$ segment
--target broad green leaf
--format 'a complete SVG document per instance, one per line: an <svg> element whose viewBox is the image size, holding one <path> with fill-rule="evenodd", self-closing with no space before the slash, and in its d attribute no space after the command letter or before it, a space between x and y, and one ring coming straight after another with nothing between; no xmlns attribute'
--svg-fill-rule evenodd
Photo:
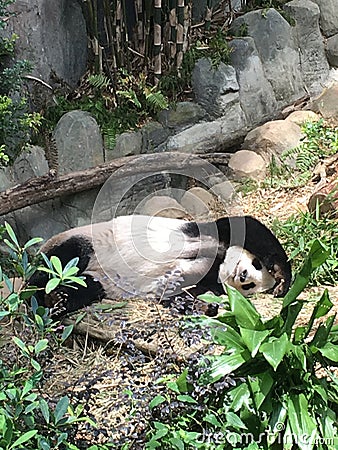
<svg viewBox="0 0 338 450"><path fill-rule="evenodd" d="M198 299L202 300L207 303L224 303L226 299L223 298L215 295L216 294L203 294L198 296Z"/></svg>
<svg viewBox="0 0 338 450"><path fill-rule="evenodd" d="M61 339L63 343L71 334L74 328L74 326L75 325L71 324L67 326L63 329Z"/></svg>
<svg viewBox="0 0 338 450"><path fill-rule="evenodd" d="M295 329L294 334L293 342L296 344L298 344L304 341L305 336L306 338L307 327L305 326L300 326Z"/></svg>
<svg viewBox="0 0 338 450"><path fill-rule="evenodd" d="M49 280L45 288L45 292L48 294L56 288L58 287L61 281L59 278L53 278Z"/></svg>
<svg viewBox="0 0 338 450"><path fill-rule="evenodd" d="M40 372L41 371L41 367L39 363L36 360L32 359L31 358L30 363L32 366L36 371L36 372Z"/></svg>
<svg viewBox="0 0 338 450"><path fill-rule="evenodd" d="M269 444L272 445L279 436L285 429L285 423L287 416L288 411L284 404L280 401L276 404L272 404L272 413L270 417L269 426Z"/></svg>
<svg viewBox="0 0 338 450"><path fill-rule="evenodd" d="M235 412L240 410L244 404L248 405L249 404L249 400L251 396L251 393L247 384L243 383L238 386L232 389L229 393L229 395L232 401L231 402L230 408L235 411Z"/></svg>
<svg viewBox="0 0 338 450"><path fill-rule="evenodd" d="M181 393L178 386L176 381L168 381L167 383L167 387L171 390L177 393L178 394L180 394Z"/></svg>
<svg viewBox="0 0 338 450"><path fill-rule="evenodd" d="M30 379L26 381L23 388L21 396L22 398L26 396L27 393L31 390L32 390L33 386L33 383L31 379Z"/></svg>
<svg viewBox="0 0 338 450"><path fill-rule="evenodd" d="M222 425L214 413L208 413L203 419L207 422L217 427L221 428L222 426Z"/></svg>
<svg viewBox="0 0 338 450"><path fill-rule="evenodd" d="M70 268L75 267L76 267L79 261L79 259L80 258L76 257L72 259L66 264L66 266L64 268L64 273L66 273Z"/></svg>
<svg viewBox="0 0 338 450"><path fill-rule="evenodd" d="M333 315L328 317L324 324L320 324L310 344L311 348L314 347L320 348L326 344L335 319L336 315Z"/></svg>
<svg viewBox="0 0 338 450"><path fill-rule="evenodd" d="M317 303L313 311L314 319L317 319L322 317L325 315L332 309L333 305L329 297L329 294L327 289L325 289L321 297Z"/></svg>
<svg viewBox="0 0 338 450"><path fill-rule="evenodd" d="M283 303L283 308L285 308L296 300L299 294L303 291L307 284L314 269L315 269L325 262L329 255L329 254L323 246L318 240L315 240L312 245L307 258L303 266L299 272L296 276L295 280L291 287L289 291L284 298Z"/></svg>
<svg viewBox="0 0 338 450"><path fill-rule="evenodd" d="M231 355L221 355L216 357L212 364L210 369L209 374L212 378L213 382L214 381L232 372L249 360L251 357L249 351L244 351L244 352Z"/></svg>
<svg viewBox="0 0 338 450"><path fill-rule="evenodd" d="M300 366L298 367L306 372L308 368L307 365L307 357L306 353L307 349L304 345L294 345L290 343L290 345L289 349L294 358L296 358L296 362L295 360L293 364L295 368L296 367Z"/></svg>
<svg viewBox="0 0 338 450"><path fill-rule="evenodd" d="M16 337L13 337L13 340L16 345L21 349L23 353L27 356L29 355L29 350L25 343L20 339Z"/></svg>
<svg viewBox="0 0 338 450"><path fill-rule="evenodd" d="M183 394L180 395L179 396L178 394L177 399L180 401L188 403L192 403L196 404L197 402L194 398L189 395Z"/></svg>
<svg viewBox="0 0 338 450"><path fill-rule="evenodd" d="M235 428L236 429L247 429L246 425L243 422L240 418L239 416L232 412L228 412L227 414L226 412L226 417L227 425Z"/></svg>
<svg viewBox="0 0 338 450"><path fill-rule="evenodd" d="M37 342L34 348L34 352L36 356L37 355L41 352L45 350L48 346L48 340L46 339L42 339Z"/></svg>
<svg viewBox="0 0 338 450"><path fill-rule="evenodd" d="M58 275L62 278L63 272L62 265L60 259L56 256L52 255L50 259L51 262L53 267Z"/></svg>
<svg viewBox="0 0 338 450"><path fill-rule="evenodd" d="M67 278L71 276L72 276L76 275L79 271L79 268L77 267L71 267L66 270L67 269L64 269L63 274L64 277Z"/></svg>
<svg viewBox="0 0 338 450"><path fill-rule="evenodd" d="M239 326L244 328L251 329L262 329L263 327L260 314L257 311L251 302L240 294L237 290L231 287L227 286L227 291L229 298L230 308L233 313L236 321Z"/></svg>
<svg viewBox="0 0 338 450"><path fill-rule="evenodd" d="M218 323L218 326L209 328L213 341L219 345L225 346L227 351L231 351L240 352L246 350L244 343L239 333L229 326Z"/></svg>
<svg viewBox="0 0 338 450"><path fill-rule="evenodd" d="M19 248L20 248L17 238L13 229L9 223L5 222L5 226L7 233L18 249Z"/></svg>
<svg viewBox="0 0 338 450"><path fill-rule="evenodd" d="M307 326L304 338L306 338L312 330L312 329L315 319L321 318L329 312L333 306L333 304L330 299L329 296L328 291L326 288L325 290L318 302L316 304L314 308Z"/></svg>
<svg viewBox="0 0 338 450"><path fill-rule="evenodd" d="M251 352L251 356L254 357L257 353L261 344L263 343L266 338L271 332L271 330L265 330L261 331L248 329L244 328L240 328L240 333L245 344L250 351Z"/></svg>
<svg viewBox="0 0 338 450"><path fill-rule="evenodd" d="M63 396L58 402L55 408L54 415L56 425L64 416L67 411L69 404L69 399L67 396Z"/></svg>
<svg viewBox="0 0 338 450"><path fill-rule="evenodd" d="M187 378L188 370L187 368L180 374L181 375L177 378L176 383L181 393L188 392L188 387Z"/></svg>
<svg viewBox="0 0 338 450"><path fill-rule="evenodd" d="M38 433L38 430L30 430L19 437L9 448L9 449L13 449L20 446L24 443L28 441Z"/></svg>
<svg viewBox="0 0 338 450"><path fill-rule="evenodd" d="M171 438L170 437L169 441L171 445L170 448L172 449L183 450L185 449L185 445L183 440L179 438L175 437Z"/></svg>
<svg viewBox="0 0 338 450"><path fill-rule="evenodd" d="M325 357L332 361L337 362L338 362L338 345L336 345L330 342L328 342L322 347L318 349L321 354Z"/></svg>
<svg viewBox="0 0 338 450"><path fill-rule="evenodd" d="M254 377L248 377L248 383L250 386L254 399L255 407L259 410L261 406L269 394L274 384L274 380L271 376L268 371L264 373L259 374Z"/></svg>
<svg viewBox="0 0 338 450"><path fill-rule="evenodd" d="M288 417L291 430L293 437L298 437L297 444L301 450L310 450L314 448L315 439L318 434L317 426L315 418L310 415L310 410L307 399L303 393L298 393L296 394L290 394L288 401Z"/></svg>
<svg viewBox="0 0 338 450"><path fill-rule="evenodd" d="M165 397L161 395L158 395L154 397L149 404L149 408L152 409L166 401L166 399Z"/></svg>
<svg viewBox="0 0 338 450"><path fill-rule="evenodd" d="M85 281L81 277L77 277L69 276L71 277L67 277L67 285L68 283L68 282L72 282L80 285L84 287L87 287L87 285Z"/></svg>
<svg viewBox="0 0 338 450"><path fill-rule="evenodd" d="M39 402L39 406L42 414L47 424L49 424L50 418L50 412L49 407L45 399L41 397L40 396Z"/></svg>
<svg viewBox="0 0 338 450"><path fill-rule="evenodd" d="M43 241L43 240L44 239L36 237L38 238L33 238L31 239L27 242L25 244L23 248L25 250L30 247L34 245Z"/></svg>
<svg viewBox="0 0 338 450"><path fill-rule="evenodd" d="M279 338L272 339L268 342L261 344L260 351L275 371L280 363L283 359L287 351L289 350L290 344L287 334L283 333Z"/></svg>

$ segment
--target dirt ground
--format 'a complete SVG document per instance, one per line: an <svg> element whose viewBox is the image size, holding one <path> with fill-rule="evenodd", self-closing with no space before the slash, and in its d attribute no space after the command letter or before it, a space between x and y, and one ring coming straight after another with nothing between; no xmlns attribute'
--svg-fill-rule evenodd
<svg viewBox="0 0 338 450"><path fill-rule="evenodd" d="M156 383L157 378L180 373L188 356L204 349L198 336L191 332L184 331L181 310L175 305L170 308L144 300L136 299L115 305L115 309L109 310L109 302L101 310L94 306L86 309L86 313L77 327L77 333L70 339L67 346L58 350L46 367L46 380L44 388L47 395L55 398L67 394L76 402L84 403L86 412L97 422L97 430L84 426L78 431L78 438L83 441L83 448L87 448L90 444L109 441L114 443L114 448L121 448L125 442L133 449L144 449L143 441L149 418L147 405L152 398L163 389L163 385ZM312 191L311 186L295 190L258 190L248 195L242 203L244 213L253 215L268 225L271 217L287 218L292 214L305 210L307 201ZM270 317L279 313L281 306L281 301L263 293L252 300L263 317ZM306 324L311 313L313 304L324 290L325 286L307 289L302 295L308 302L300 314L299 323ZM338 313L338 287L329 286L330 297L335 305L334 310ZM67 323L71 324L72 316Z"/></svg>

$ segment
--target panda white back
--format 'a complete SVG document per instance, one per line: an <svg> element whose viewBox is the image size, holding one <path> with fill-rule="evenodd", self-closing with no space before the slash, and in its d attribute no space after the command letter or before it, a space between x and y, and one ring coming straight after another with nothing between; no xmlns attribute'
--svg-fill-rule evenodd
<svg viewBox="0 0 338 450"><path fill-rule="evenodd" d="M92 224L92 239L95 256L90 262L86 271L90 275L101 273L104 277L103 281L105 290L113 295L116 289L116 278L120 278L119 285L126 281L126 288L130 285L140 294L152 292L156 289L160 278L168 271L178 271L184 273L184 285L186 286L197 283L209 270L216 256L219 244L217 240L210 236L189 236L184 230L185 224L182 220L148 216L136 215L118 217L111 221L103 224Z"/></svg>

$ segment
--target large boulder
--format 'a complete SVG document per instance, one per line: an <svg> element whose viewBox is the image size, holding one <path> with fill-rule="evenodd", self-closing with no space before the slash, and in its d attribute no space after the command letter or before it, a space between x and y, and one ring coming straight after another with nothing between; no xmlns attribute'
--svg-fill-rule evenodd
<svg viewBox="0 0 338 450"><path fill-rule="evenodd" d="M248 35L254 39L256 48L262 62L265 76L272 86L279 108L286 106L305 94L302 78L299 66L299 59L298 46L294 38L291 25L274 9L268 9L264 14L259 10L249 12L235 19L232 25L232 29L235 34L240 34L244 26Z"/></svg>
<svg viewBox="0 0 338 450"><path fill-rule="evenodd" d="M298 110L300 111L295 111L290 114L285 120L294 122L298 125L301 125L308 121L312 122L316 122L320 120L320 116L314 112L310 110Z"/></svg>
<svg viewBox="0 0 338 450"><path fill-rule="evenodd" d="M185 192L181 200L181 204L187 212L189 212L195 220L200 218L207 217L212 206L215 201L215 197L208 191L200 187L194 187Z"/></svg>
<svg viewBox="0 0 338 450"><path fill-rule="evenodd" d="M47 174L49 170L48 163L46 159L44 149L38 146L30 146L23 152L18 156L14 163L12 167L12 171L15 182L19 184L24 182L31 178L42 176Z"/></svg>
<svg viewBox="0 0 338 450"><path fill-rule="evenodd" d="M232 49L231 58L231 62L236 71L239 87L239 91L240 103L249 125L256 125L274 117L277 113L277 102L271 84L265 76L264 69L255 45L253 38L249 37L245 37L240 39L235 39L231 41L230 45Z"/></svg>
<svg viewBox="0 0 338 450"><path fill-rule="evenodd" d="M74 110L63 115L59 121L55 129L54 136L58 152L59 162L59 174L63 174L86 169L100 164L104 162L104 156L103 143L100 129L95 119L87 112L79 110Z"/></svg>
<svg viewBox="0 0 338 450"><path fill-rule="evenodd" d="M323 33L326 37L329 37L337 33L338 33L338 15L337 0L312 0L319 6L320 12L320 26Z"/></svg>
<svg viewBox="0 0 338 450"><path fill-rule="evenodd" d="M232 66L223 64L221 62L217 68L213 67L211 61L207 58L201 58L196 64L193 70L192 77L192 84L196 100L210 115L215 117L223 115L230 108L235 104L239 104L239 87L236 76L236 71Z"/></svg>
<svg viewBox="0 0 338 450"><path fill-rule="evenodd" d="M187 214L182 205L181 205L173 198L166 195L155 195L145 202L145 203L138 212L146 215L163 217L172 218L182 219L187 218Z"/></svg>
<svg viewBox="0 0 338 450"><path fill-rule="evenodd" d="M59 0L55 2L48 0L18 0L10 8L16 13L9 21L8 32L14 32L20 37L16 47L18 59L26 59L32 62L33 66L32 74L51 84L58 78L74 88L81 76L85 73L87 60L87 40L86 25L80 3L76 0Z"/></svg>
<svg viewBox="0 0 338 450"><path fill-rule="evenodd" d="M329 73L329 65L326 58L323 38L319 26L320 11L318 5L309 0L293 0L288 3L284 7L288 14L295 19L296 23L292 29L294 37L300 52L300 68L303 80L309 92L320 93L323 83L327 80Z"/></svg>
<svg viewBox="0 0 338 450"><path fill-rule="evenodd" d="M270 162L272 156L279 158L283 152L295 147L301 143L302 133L300 127L291 121L279 120L274 121L268 122L261 126L256 128L250 132L249 132L244 141L242 148L252 150L258 153L264 158L266 162Z"/></svg>
<svg viewBox="0 0 338 450"><path fill-rule="evenodd" d="M206 112L198 103L192 102L179 102L175 105L164 110L159 113L159 121L166 127L170 129L180 129L196 123L202 119L206 116Z"/></svg>
<svg viewBox="0 0 338 450"><path fill-rule="evenodd" d="M233 171L233 176L237 179L252 179L257 181L264 180L266 173L266 163L262 157L255 152L247 150L239 150L233 155L231 157L229 161L229 168Z"/></svg>
<svg viewBox="0 0 338 450"><path fill-rule="evenodd" d="M338 120L338 83L335 83L328 88L323 91L317 98L312 101L311 107L314 111L319 113L326 119L333 119Z"/></svg>
<svg viewBox="0 0 338 450"><path fill-rule="evenodd" d="M334 67L338 67L338 34L335 35L327 39L326 44L326 53L329 64Z"/></svg>
<svg viewBox="0 0 338 450"><path fill-rule="evenodd" d="M140 154L142 150L142 134L139 132L124 132L117 136L115 145L113 149L106 149L106 158L108 161L117 158L134 155Z"/></svg>

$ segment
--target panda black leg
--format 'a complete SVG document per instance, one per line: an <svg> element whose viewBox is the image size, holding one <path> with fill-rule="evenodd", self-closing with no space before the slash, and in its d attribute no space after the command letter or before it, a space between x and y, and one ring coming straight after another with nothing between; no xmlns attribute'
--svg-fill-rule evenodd
<svg viewBox="0 0 338 450"><path fill-rule="evenodd" d="M61 316L66 313L75 311L85 306L89 305L95 301L100 300L104 297L104 291L100 282L91 276L87 275L83 278L86 283L87 287L85 287L78 285L74 285L75 289L67 286L62 286L53 291L49 294L45 296L45 306L50 307L52 316Z"/></svg>
<svg viewBox="0 0 338 450"><path fill-rule="evenodd" d="M66 308L66 312L73 311L91 303L95 300L102 298L103 294L103 290L100 283L90 276L85 276L87 287L76 285L76 289L66 286L62 286L53 291L49 294L45 293L44 289L49 279L49 275L45 272L41 271L37 271L29 281L29 286L36 286L38 289L35 294L38 304L51 308ZM81 275L85 270L94 251L91 242L87 239L81 236L73 236L60 244L56 245L46 252L46 257L56 256L59 258L63 267L74 258L79 258L77 265L79 269L78 275Z"/></svg>

